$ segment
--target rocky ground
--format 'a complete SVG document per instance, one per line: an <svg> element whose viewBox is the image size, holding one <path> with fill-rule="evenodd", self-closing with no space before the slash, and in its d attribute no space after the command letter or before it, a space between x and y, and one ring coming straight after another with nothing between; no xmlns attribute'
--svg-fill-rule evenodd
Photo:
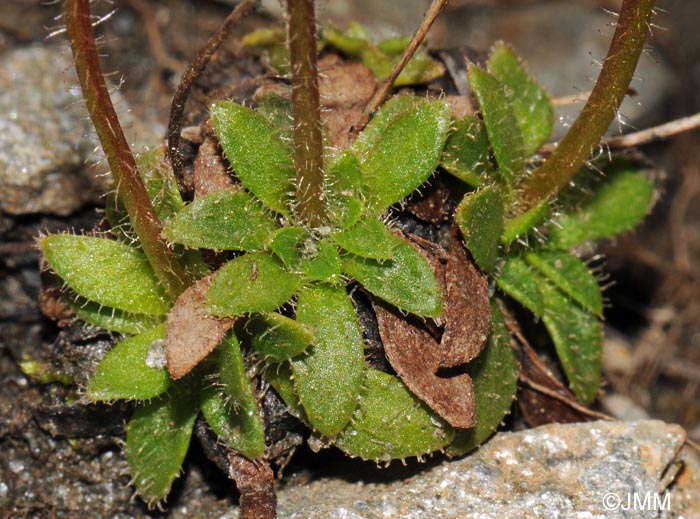
<svg viewBox="0 0 700 519"><path fill-rule="evenodd" d="M40 286L38 257L32 242L39 233L88 228L97 223L104 178L95 174L104 170L72 75L69 49L60 35L46 39L48 28L59 27L58 7L33 0L5 0L0 11L0 301L0 517L226 517L236 499L235 489L194 445L166 513L150 512L132 496L120 447L125 411L118 406L99 408L83 405L77 390L111 342L109 336L74 325L60 330L40 313L37 302ZM659 169L661 195L653 214L638 232L604 248L613 285L607 292L606 394L600 409L624 419L657 418L681 425L692 440L700 441L700 203L700 147L697 132L642 149ZM434 46L445 48L468 46L484 51L498 38L510 41L554 97L576 94L590 89L611 32L613 1L453 0L431 35ZM154 144L163 134L170 98L184 67L229 10L225 2L186 0L117 0L96 5L97 12L117 11L102 27L106 69L119 73L111 77L118 98L118 106L133 143ZM320 460L303 451L291 463L280 492L281 511L289 517L327 517L341 514L358 519L374 517L368 508L382 502L389 517L402 517L403 494L435 492L433 512L468 505L481 512L500 510L495 516L519 517L514 509L493 508L503 500L496 494L469 502L470 488L464 487L461 501L439 489L446 473L490 475L497 481L502 475L490 464L500 448L517 451L512 442L526 442L527 433L500 438L460 465L434 463L424 475L403 480L415 467L380 472L372 465L347 462L329 452ZM641 128L700 110L700 33L696 29L700 4L671 0L658 3L666 12L659 13L649 56L643 57L634 95L623 108L624 123ZM672 463L683 439L680 429L646 421L644 427L621 428L607 436L595 454L562 450L542 456L542 464L586 459L591 465L613 453L629 461L642 452L655 453L635 470L657 492L671 484L680 497L700 475L697 464L679 473ZM341 25L355 18L383 37L412 30L428 1L387 2L333 2L322 3L320 21ZM576 430L548 429L536 437L579 444L606 426L588 424ZM551 502L565 510L588 511L574 495L553 493ZM673 517L700 515L699 503L679 498ZM359 483L346 483L361 473L366 484L359 508L352 507ZM316 495L334 495L314 510L302 507ZM248 19L240 34L267 21L267 14ZM575 106L561 111L561 132L573 115ZM527 491L513 501L526 511ZM305 483L322 475L329 478L308 487ZM274 0L266 6L273 15L279 8ZM579 478L567 471L571 484Z"/></svg>

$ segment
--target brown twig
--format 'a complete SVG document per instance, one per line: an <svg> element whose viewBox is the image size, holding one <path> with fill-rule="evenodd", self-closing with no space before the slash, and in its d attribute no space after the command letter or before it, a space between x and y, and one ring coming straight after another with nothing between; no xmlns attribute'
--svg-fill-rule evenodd
<svg viewBox="0 0 700 519"><path fill-rule="evenodd" d="M378 109L391 90L395 81L413 55L422 43L435 20L446 4L448 0L433 0L428 10L416 31L401 59L395 67L390 75L383 83L377 91L365 109L364 113L363 126L368 121L370 116ZM362 129L361 126L358 131Z"/></svg>
<svg viewBox="0 0 700 519"><path fill-rule="evenodd" d="M519 373L519 380L534 390L557 400L574 409L580 413L597 419L601 419L609 421L620 421L609 415L592 410L579 403L572 399L560 394L556 391L545 386L537 383L522 373Z"/></svg>
<svg viewBox="0 0 700 519"><path fill-rule="evenodd" d="M700 128L700 112L691 116L681 118L656 126L636 132L610 138L604 141L603 145L610 148L623 148L644 145L655 141L669 138L682 133Z"/></svg>
<svg viewBox="0 0 700 519"><path fill-rule="evenodd" d="M190 283L190 277L184 266L169 248L161 237L162 226L155 212L136 165L134 157L126 140L112 103L100 63L93 32L88 0L66 0L64 7L67 29L72 49L75 67L91 119L94 125L122 200L139 241L157 277L172 299L177 298Z"/></svg>
<svg viewBox="0 0 700 519"><path fill-rule="evenodd" d="M180 151L180 133L185 106L194 83L207 65L216 51L235 26L256 6L257 0L242 0L233 10L224 21L222 25L210 38L207 43L199 52L185 73L175 92L171 106L167 133L168 143L168 156L175 176L180 180L183 164L183 160Z"/></svg>
<svg viewBox="0 0 700 519"><path fill-rule="evenodd" d="M325 219L325 206L323 194L324 179L323 166L323 137L322 133L317 58L315 13L313 0L288 0L288 34L292 79L292 107L294 119L294 140L296 179L296 214L300 220L314 227L321 226Z"/></svg>
<svg viewBox="0 0 700 519"><path fill-rule="evenodd" d="M276 515L276 506L277 502L274 490L274 475L268 463L263 460L251 460L237 453L230 453L228 457L230 465L229 470L229 477L235 481L240 493L240 519L274 519Z"/></svg>
<svg viewBox="0 0 700 519"><path fill-rule="evenodd" d="M567 134L548 159L520 184L520 204L519 211L523 212L557 195L571 180L601 141L603 135L613 120L626 93L643 48L653 10L654 0L624 0L614 35L599 77L586 104Z"/></svg>

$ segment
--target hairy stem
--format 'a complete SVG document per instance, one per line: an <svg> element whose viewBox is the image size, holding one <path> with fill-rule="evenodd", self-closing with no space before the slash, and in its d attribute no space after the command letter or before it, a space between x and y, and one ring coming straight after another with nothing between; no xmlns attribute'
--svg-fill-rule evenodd
<svg viewBox="0 0 700 519"><path fill-rule="evenodd" d="M312 226L321 226L325 220L325 205L323 195L323 143L320 113L320 103L317 62L315 13L313 0L288 0L288 32L292 77L292 101L294 121L294 140L296 179L296 206L297 216L304 222Z"/></svg>
<svg viewBox="0 0 700 519"><path fill-rule="evenodd" d="M600 143L602 137L615 117L629 85L643 48L653 10L654 0L624 0L614 35L605 61L599 77L582 111L567 134L546 162L525 179L520 188L520 210L524 211L535 206L542 201L552 199L566 186Z"/></svg>
<svg viewBox="0 0 700 519"><path fill-rule="evenodd" d="M159 280L173 300L180 295L190 283L190 277L183 265L161 238L162 225L157 216L136 166L134 157L125 138L106 85L100 63L92 29L89 0L66 0L64 6L65 17L76 69L88 110L106 156L119 193L141 245Z"/></svg>
<svg viewBox="0 0 700 519"><path fill-rule="evenodd" d="M232 30L257 4L257 0L242 0L226 18L221 26L209 39L206 44L199 52L184 74L175 92L171 106L167 133L168 137L168 155L175 177L180 181L182 172L183 162L180 148L182 121L186 103L194 83L203 71L216 51Z"/></svg>

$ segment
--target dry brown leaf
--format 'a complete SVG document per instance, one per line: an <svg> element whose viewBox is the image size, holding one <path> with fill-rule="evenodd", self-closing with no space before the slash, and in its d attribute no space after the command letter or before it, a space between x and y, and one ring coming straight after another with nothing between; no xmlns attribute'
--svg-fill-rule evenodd
<svg viewBox="0 0 700 519"><path fill-rule="evenodd" d="M436 375L440 358L439 344L425 328L419 320L412 316L402 316L399 311L382 303L373 303L379 329L386 355L395 371L412 392L452 426L462 428L469 428L475 426L473 385L470 376L462 374L449 378L441 378Z"/></svg>
<svg viewBox="0 0 700 519"><path fill-rule="evenodd" d="M221 152L218 145L218 141L212 136L207 136L200 146L194 161L193 172L193 178L195 197L199 198L214 192L229 189L233 189L233 181L228 172Z"/></svg>
<svg viewBox="0 0 700 519"><path fill-rule="evenodd" d="M445 270L446 293L444 318L445 327L441 342L441 356L440 367L452 367L467 363L476 357L485 346L490 332L491 322L491 312L489 300L488 279L474 264L462 244L458 228L454 226L451 245Z"/></svg>
<svg viewBox="0 0 700 519"><path fill-rule="evenodd" d="M323 109L322 118L329 145L342 149L346 148L355 136L353 131L363 120L364 108L372 97L378 85L376 78L369 68L360 63L351 63L345 62L336 55L328 54L319 61L319 88L321 104Z"/></svg>
<svg viewBox="0 0 700 519"><path fill-rule="evenodd" d="M236 318L219 319L207 314L205 303L206 295L213 279L213 274L200 280L181 294L168 315L166 331L166 352L167 366L171 377L176 380L187 374L201 361L220 344L226 334L233 326Z"/></svg>

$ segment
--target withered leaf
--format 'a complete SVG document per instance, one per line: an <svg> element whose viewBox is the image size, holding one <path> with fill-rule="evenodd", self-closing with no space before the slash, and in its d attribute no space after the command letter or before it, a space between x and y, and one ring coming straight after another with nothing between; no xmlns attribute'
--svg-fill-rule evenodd
<svg viewBox="0 0 700 519"><path fill-rule="evenodd" d="M209 314L206 309L206 296L214 276L210 275L200 280L185 291L176 301L167 318L166 339L166 352L167 366L171 377L176 380L190 372L193 368L219 345L226 334L233 326L235 318L220 319Z"/></svg>
<svg viewBox="0 0 700 519"><path fill-rule="evenodd" d="M218 142L213 136L208 136L200 146L194 161L193 170L193 178L195 194L196 198L202 197L214 192L233 188L233 181L227 170L222 153L219 149Z"/></svg>
<svg viewBox="0 0 700 519"><path fill-rule="evenodd" d="M441 417L454 427L467 428L474 426L474 394L472 380L468 375L462 374L449 378L442 378L436 375L440 359L439 344L423 326L418 319L412 316L402 316L399 311L383 303L373 303L379 330L387 357L399 376L412 392L422 400Z"/></svg>
<svg viewBox="0 0 700 519"><path fill-rule="evenodd" d="M229 477L235 481L240 493L240 519L274 519L276 515L276 509L277 501L274 489L274 474L268 463L262 460L251 460L237 453L230 453L228 457L229 465Z"/></svg>
<svg viewBox="0 0 700 519"><path fill-rule="evenodd" d="M445 270L446 295L445 299L445 327L440 346L441 356L440 367L452 367L469 362L477 356L485 346L491 327L491 314L487 276L480 271L471 260L461 242L458 228L454 225L451 245Z"/></svg>

